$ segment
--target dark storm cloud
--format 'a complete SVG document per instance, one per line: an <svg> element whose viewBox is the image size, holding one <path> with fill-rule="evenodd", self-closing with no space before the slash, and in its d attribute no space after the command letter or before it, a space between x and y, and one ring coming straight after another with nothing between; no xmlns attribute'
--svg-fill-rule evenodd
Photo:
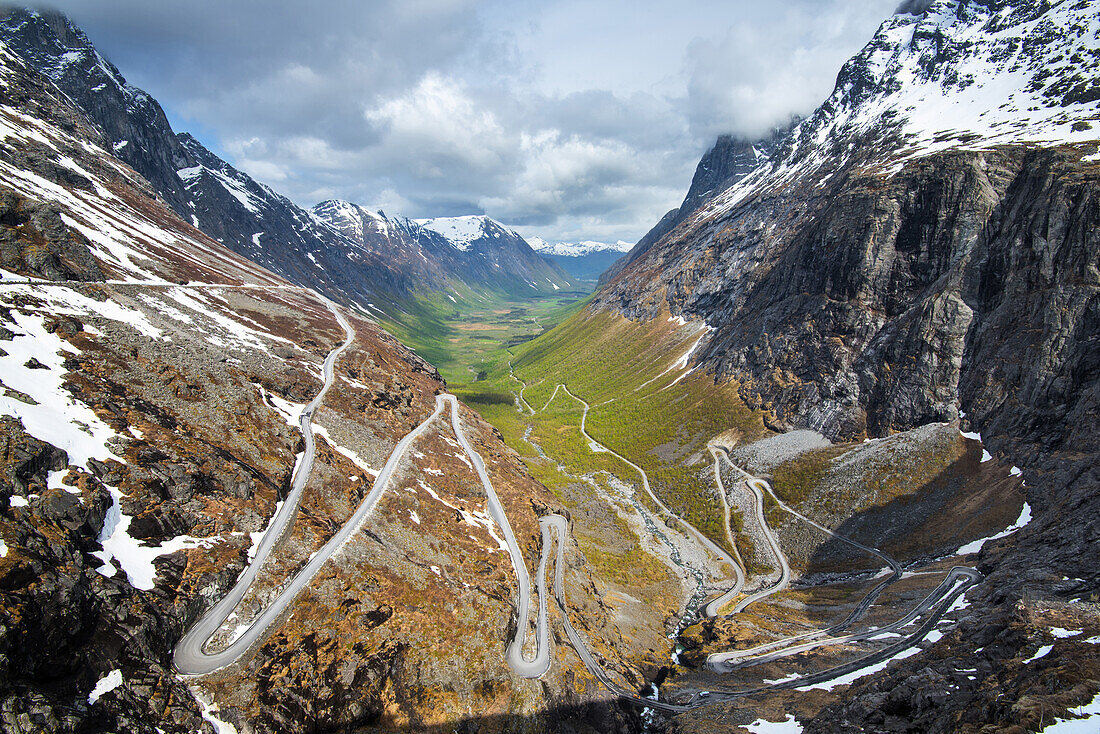
<svg viewBox="0 0 1100 734"><path fill-rule="evenodd" d="M674 5L650 0L515 2L504 0L375 0L368 2L213 1L75 0L53 3L75 20L131 81L160 99L180 129L196 127L237 165L304 205L335 196L413 217L482 212L550 239L636 239L683 196L699 156L718 133L755 133L794 111L808 112L828 94L840 62L860 48L898 0L791 0L776 10L758 3L685 0Z"/></svg>

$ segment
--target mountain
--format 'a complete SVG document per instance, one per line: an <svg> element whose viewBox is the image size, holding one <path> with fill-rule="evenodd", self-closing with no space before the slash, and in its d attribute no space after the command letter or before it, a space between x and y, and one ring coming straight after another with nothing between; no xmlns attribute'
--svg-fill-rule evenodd
<svg viewBox="0 0 1100 734"><path fill-rule="evenodd" d="M475 291L487 289L517 297L575 289L576 285L571 277L536 254L522 237L489 217L475 216L413 220L388 216L345 201L329 200L318 204L311 210L314 217L354 241L358 250L392 264L400 273L400 290L410 294L420 287L446 293L453 292L456 288Z"/></svg>
<svg viewBox="0 0 1100 734"><path fill-rule="evenodd" d="M416 243L407 241L395 249L393 240L374 242L375 230L368 228L360 237L350 236L225 162L187 133L174 133L157 101L127 82L120 72L97 50L83 32L60 13L0 7L0 39L53 82L72 100L102 133L112 151L141 174L180 217L225 246L297 284L314 288L332 299L371 312L399 316L411 295L429 290L447 290L451 279L475 291L486 289L523 295L573 286L570 277L531 254L522 239L496 223L469 259L447 258L431 267L436 277L421 281L417 274L400 270L411 262L408 258L389 259L400 251L416 251ZM393 236L416 241L417 234L407 231Z"/></svg>
<svg viewBox="0 0 1100 734"><path fill-rule="evenodd" d="M776 369L810 379L802 387L775 394L774 407L780 420L796 419L839 436L902 429L926 419L951 418L957 365L930 352L902 372L884 367L915 352L895 342L927 327L934 331L918 337L953 345L960 359L976 310L971 291L978 288L987 301L978 312L993 315L1005 294L990 284L1013 279L988 270L996 265L1023 266L1013 248L1016 228L1033 226L1006 216L1039 216L1049 208L1071 207L1088 221L1088 210L1057 186L1079 186L1072 171L1092 171L1091 147L1100 134L1097 107L1088 89L1092 83L1070 59L1092 57L1096 43L1077 5L1065 2L1045 12L1007 3L932 4L923 14L899 14L883 25L873 41L841 70L836 90L815 114L798 126L773 156L713 198L626 266L599 296L599 305L649 317L663 308L723 323L704 358L721 374L749 371L755 384L776 383ZM841 352L827 356L790 349L810 328L845 339ZM908 380L923 381L931 370L945 380L946 395L916 397ZM798 321L801 310L816 301L822 310L814 326ZM933 313L945 309L954 314L949 325ZM1046 278L1076 278L1056 270ZM1069 221L1067 237L1081 237ZM1032 33L1040 39L1019 46Z"/></svg>
<svg viewBox="0 0 1100 734"><path fill-rule="evenodd" d="M1009 707L1022 707L1037 683L978 690L967 686L934 703L916 693L953 668L978 667L986 679L1007 680L1022 642L995 652L985 646L998 635L1039 635L1036 609L1059 609L1071 617L1099 586L1095 517L1100 517L1100 437L1094 415L1100 402L1100 172L1100 19L1095 2L935 1L905 4L841 70L830 97L753 165L749 162L683 213L665 219L603 283L590 313L620 313L639 323L659 324L672 315L713 329L692 354L692 364L721 384L735 384L746 404L764 411L773 430L812 429L840 442L890 436L941 422L963 422L993 453L1022 468L1034 520L1022 530L982 551L978 567L989 576L970 597L980 605L947 654L921 655L858 687L806 725L812 731L883 730L883 708L913 730L966 730L966 726L1014 726L1020 723Z"/></svg>
<svg viewBox="0 0 1100 734"><path fill-rule="evenodd" d="M416 220L418 241L448 245L452 255L460 252L458 270L467 274L467 278L495 282L499 289L522 293L525 287L543 292L575 289L576 285L571 277L560 268L541 257L519 234L487 216L444 217Z"/></svg>
<svg viewBox="0 0 1100 734"><path fill-rule="evenodd" d="M447 389L436 371L371 321L250 261L176 216L150 182L115 155L115 146L53 82L0 45L0 501L0 700L3 731L185 733L198 731L435 730L478 729L631 731L631 716L611 700L573 685L589 674L580 659L555 655L555 665L535 684L512 672L504 660L516 609L517 568L538 562L540 515L566 510L476 413L439 397ZM226 648L269 608L284 610L237 662L208 675L181 675L178 642L240 579L253 579L234 615L216 630L206 652ZM597 600L582 600L570 610L608 660L610 675L630 686L652 652L616 651L616 642L634 631ZM562 534L573 592L602 582L585 570L575 543ZM308 590L283 597L288 581L320 557L325 562ZM487 482L508 514L490 518ZM338 547L327 544L342 527L348 535ZM195 178L220 170L209 160ZM512 545L498 540L499 522Z"/></svg>
<svg viewBox="0 0 1100 734"><path fill-rule="evenodd" d="M594 281L617 260L633 246L629 242L619 241L613 244L593 241L584 241L575 243L561 242L552 243L536 237L529 240L530 244L542 257L557 264L564 270L579 280Z"/></svg>

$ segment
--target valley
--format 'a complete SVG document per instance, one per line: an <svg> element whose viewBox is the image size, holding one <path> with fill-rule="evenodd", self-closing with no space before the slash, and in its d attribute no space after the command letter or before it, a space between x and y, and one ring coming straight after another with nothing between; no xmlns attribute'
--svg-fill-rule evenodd
<svg viewBox="0 0 1100 734"><path fill-rule="evenodd" d="M609 585L599 592L607 599L622 599L619 614L667 615L660 605L680 596L662 671L662 698L677 702L676 712L826 683L917 648L931 631L942 637L957 614L947 609L982 577L971 568L943 566L959 549L914 532L895 539L905 545L904 565L866 544L878 539L862 527L862 542L844 537L783 503L769 485L732 464L728 451L749 451L780 440L731 393L723 404L712 400L714 388L692 375L688 359L670 360L667 355L691 354L707 330L667 317L643 329L632 323L580 310L559 328L499 356L497 369L483 381L467 387L466 400L479 407L523 457L529 468L568 508L579 547ZM929 486L965 482L965 466L935 456L946 428L934 437L896 437L891 443L913 442L907 452L934 466L910 477L912 484L882 498L874 488L861 499L848 497L843 505L864 512L901 496L906 504L906 523L939 524L943 499ZM1023 505L1018 483L1002 483L1001 493L987 496L983 519L949 537L985 536L1012 524ZM828 501L825 483L814 479L776 488L802 508ZM798 461L827 442L821 436L767 466L770 475L799 477ZM831 459L841 462L851 453L876 453L862 445L830 448ZM567 355L568 366L540 364L539 354ZM792 572L786 555L794 549L798 583L786 592ZM592 507L610 504L619 530ZM885 479L866 468L858 480L873 486ZM506 389L513 399L490 404L485 395ZM765 641L742 652L724 652L722 645L743 646L754 639ZM585 385L599 401L594 406L578 395L576 385ZM807 718L816 712L812 705L788 703ZM837 526L852 526L853 515L829 518ZM794 674L775 663L793 655ZM885 563L887 579L874 578ZM701 670L725 672L709 679ZM905 577L904 590L889 588ZM840 634L854 625L861 631Z"/></svg>
<svg viewBox="0 0 1100 734"><path fill-rule="evenodd" d="M685 197L628 250L587 238L617 232L595 197L557 220L574 186L642 197L619 180L654 162L582 164L622 150L558 132L514 136L529 160L496 145L508 118L476 108L473 89L427 72L416 94L353 109L375 145L392 137L423 165L388 173L432 182L411 198L389 187L377 199L409 207L415 218L381 211L366 183L338 184L356 155L295 139L325 171L301 206L245 172L295 175L247 157L264 146L237 143L238 168L171 124L157 100L131 84L63 14L19 8L0 9L0 727L5 733L554 732L633 734L1085 731L1100 718L1100 350L1100 84L1100 16L1093 0L925 0L903 3L841 68L831 95L811 115L774 115L749 138L721 133L700 160ZM467 167L486 176L486 190L462 199L448 176ZM554 243L519 234L558 222ZM608 135L621 115L601 110L598 128ZM427 144L436 130L452 130L444 152ZM469 135L478 155L455 167Z"/></svg>

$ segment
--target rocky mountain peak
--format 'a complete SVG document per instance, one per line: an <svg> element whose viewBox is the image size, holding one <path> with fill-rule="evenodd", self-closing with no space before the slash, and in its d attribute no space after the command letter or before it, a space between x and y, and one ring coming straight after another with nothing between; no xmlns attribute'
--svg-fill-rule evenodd
<svg viewBox="0 0 1100 734"><path fill-rule="evenodd" d="M834 91L817 110L778 142L771 156L740 179L732 179L694 213L703 219L734 208L755 194L783 186L795 178L818 175L822 186L849 164L861 163L887 173L897 172L905 162L948 149L981 149L992 145L1033 144L1045 146L1094 142L1100 135L1100 80L1086 71L1100 62L1100 21L1088 0L1070 0L1039 4L1001 0L982 2L935 1L903 4L898 13L884 21L871 41L841 68ZM686 218L682 210L656 230L646 247Z"/></svg>
<svg viewBox="0 0 1100 734"><path fill-rule="evenodd" d="M363 235L363 209L349 202L335 199L331 199L319 203L312 208L312 213L323 221L355 240L361 239Z"/></svg>
<svg viewBox="0 0 1100 734"><path fill-rule="evenodd" d="M191 159L172 136L162 132L171 128L160 105L143 91L129 84L119 70L95 48L85 34L62 14L52 11L38 11L12 7L0 7L0 38L17 54L56 84L87 116L103 133L114 154L145 177L178 214L187 218L189 198L181 183L171 173L190 164Z"/></svg>
<svg viewBox="0 0 1100 734"><path fill-rule="evenodd" d="M464 215L466 216L429 218L413 220L420 228L440 234L451 246L460 251L468 251L478 241L505 238L517 239L522 241L522 237L502 224L485 215Z"/></svg>
<svg viewBox="0 0 1100 734"><path fill-rule="evenodd" d="M837 436L895 431L926 421L954 419L975 324L1009 305L977 299L978 282L1003 282L1023 276L1008 266L1056 256L1024 253L1033 239L1012 239L1009 231L1034 229L1040 197L1047 207L1073 209L1072 220L1083 224L1095 216L1081 202L1073 170L1095 164L1100 133L1100 87L1091 72L1100 56L1100 21L1093 3L1070 0L1045 3L937 1L904 6L840 72L835 90L815 113L778 142L771 156L685 217L666 218L610 276L597 302L636 316L650 316L663 305L676 314L686 310L720 327L708 354L721 374L753 375L750 399L772 402L790 424L813 426ZM1089 257L1086 237L1052 224L1038 237L1065 257ZM925 350L926 366L901 374L890 365ZM1022 221L1006 221L1025 189L1033 192ZM744 154L746 145L723 140L704 162L722 150ZM827 335L838 341L813 356L806 350ZM1070 268L1043 277L1075 279ZM1014 316L1020 324L1036 316L1034 311ZM936 340L934 350L913 341Z"/></svg>

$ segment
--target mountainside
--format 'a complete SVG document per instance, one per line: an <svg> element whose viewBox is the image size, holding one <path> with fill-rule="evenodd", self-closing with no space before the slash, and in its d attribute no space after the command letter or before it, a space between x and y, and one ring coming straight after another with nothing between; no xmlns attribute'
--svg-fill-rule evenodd
<svg viewBox="0 0 1100 734"><path fill-rule="evenodd" d="M1003 663L983 643L1012 625L1012 605L1022 597L1041 600L1016 609L1017 618L1048 606L1088 616L1081 603L1099 592L1100 434L1092 417L1100 404L1100 79L1100 15L1094 2L937 1L905 4L840 72L833 95L748 172L741 170L687 216L661 223L606 280L592 307L644 321L666 314L703 322L713 330L692 355L692 363L722 383L733 382L749 405L763 409L774 429L816 429L835 441L880 437L938 422L964 421L994 453L1022 467L1035 518L1025 529L983 552L978 568L990 576L971 596L984 605L950 656L934 656L936 676L949 666L980 665L988 677L1009 676ZM993 691L969 689L942 701L921 700L920 656L891 674L858 686L847 701L824 711L806 731L888 730L891 719L913 731L977 730L982 722L1016 723L1007 708L1022 705L1027 686L1012 688L1012 700L995 703ZM891 707L883 724L883 700Z"/></svg>
<svg viewBox="0 0 1100 734"><path fill-rule="evenodd" d="M112 155L110 143L53 84L0 44L0 530L0 724L5 732L207 732L232 730L266 732L572 728L629 731L635 715L586 683L582 660L556 656L553 669L534 682L509 665L508 640L528 627L517 615L517 597L540 553L539 518L561 506L477 414L441 395L446 387L434 370L373 323L239 256L177 217L138 173ZM596 583L566 533L558 532L565 584L578 600L571 611L617 680L640 687L648 651L615 649L623 628L600 602L580 593ZM190 677L178 642L239 579L247 583L241 603L200 647L200 660L259 634L234 663ZM317 576L297 595L287 595L288 579L315 570Z"/></svg>
<svg viewBox="0 0 1100 734"><path fill-rule="evenodd" d="M839 436L902 429L932 419L951 419L963 349L983 316L1015 301L1006 290L1017 276L1029 286L1040 276L1052 286L1040 298L1067 298L1086 307L1091 302L1095 208L1091 201L1100 113L1086 90L1093 81L1067 60L1099 57L1097 18L1085 12L1089 4L1064 2L1045 12L1011 4L935 2L920 15L899 14L883 25L875 39L841 71L834 95L789 137L780 153L716 197L626 267L601 294L597 304L644 317L662 308L699 316L719 329L701 358L719 373L752 377L746 396L764 384L778 421L797 422ZM922 354L918 341L939 347L901 370L884 366ZM930 381L947 392L918 396L908 381ZM823 353L793 348L812 332ZM1008 83L1024 87L993 107ZM960 110L938 118L926 108ZM1051 310L1043 306L1030 311L1039 320ZM1028 267L1043 267L1042 276L1024 274ZM1067 96L1059 90L1084 88Z"/></svg>
<svg viewBox="0 0 1100 734"><path fill-rule="evenodd" d="M529 244L546 259L557 264L564 270L576 278L587 281L594 281L615 262L631 249L632 245L626 242L607 243L592 241L584 241L575 243L565 242L549 242L535 237Z"/></svg>
<svg viewBox="0 0 1100 734"><path fill-rule="evenodd" d="M0 7L0 39L50 79L97 125L113 152L144 176L179 216L223 245L297 284L314 288L335 301L395 316L412 293L427 290L449 290L451 278L476 291L485 288L517 293L552 291L570 278L534 255L520 238L497 224L471 258L453 258L447 250L436 247L443 259L424 268L409 270L411 252L421 252L416 233L403 219L391 222L399 231L384 232L371 227L347 234L220 159L189 134L173 132L157 101L126 82L120 72L96 50L84 33L59 13ZM423 237L426 245L440 245L435 235Z"/></svg>

